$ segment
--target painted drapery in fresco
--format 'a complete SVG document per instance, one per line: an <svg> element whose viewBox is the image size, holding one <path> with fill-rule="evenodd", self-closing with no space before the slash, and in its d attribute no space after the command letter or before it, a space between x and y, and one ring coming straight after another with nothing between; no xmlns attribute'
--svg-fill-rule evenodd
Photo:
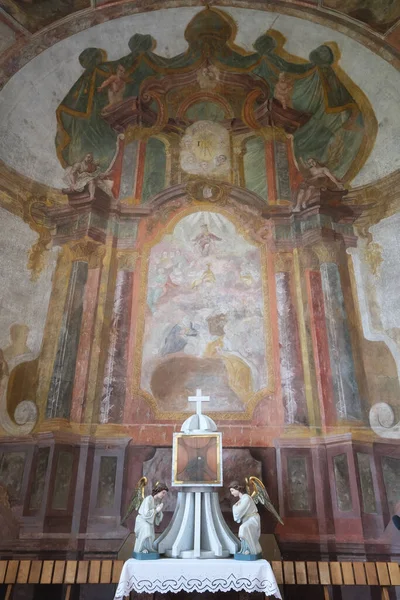
<svg viewBox="0 0 400 600"><path fill-rule="evenodd" d="M150 251L145 317L140 388L155 398L160 411L191 411L187 404L187 396L199 388L211 396L210 411L239 412L245 410L245 404L258 392L269 385L269 372L266 352L267 338L260 250L242 237L231 222L220 214L209 212L196 212L185 217Z"/></svg>
<svg viewBox="0 0 400 600"><path fill-rule="evenodd" d="M280 33L271 31L259 37L254 43L255 52L249 55L233 44L234 25L224 13L213 9L200 12L188 26L185 33L189 46L187 52L171 58L163 58L152 51L155 42L149 35L135 34L129 41L130 53L116 61L107 61L105 52L97 48L86 49L79 57L84 72L65 97L57 110L58 127L56 141L57 150L60 161L65 166L81 161L87 152L93 152L103 169L109 164L115 150L116 133L104 118L108 110L131 97L139 97L142 84L146 79L197 69L207 60L209 75L217 86L221 72L248 74L253 79L255 88L261 80L269 91L269 97L310 116L309 121L294 133L294 148L297 159L313 158L323 162L339 177L353 177L361 167L373 142L375 133L371 124L374 119L367 100L360 91L338 67L339 51L328 44L322 45L311 52L308 61L287 55L283 49L284 38ZM167 106L168 117L173 119L177 116L172 106ZM236 107L235 118L241 118L240 107ZM157 114L157 103L153 101L151 107Z"/></svg>

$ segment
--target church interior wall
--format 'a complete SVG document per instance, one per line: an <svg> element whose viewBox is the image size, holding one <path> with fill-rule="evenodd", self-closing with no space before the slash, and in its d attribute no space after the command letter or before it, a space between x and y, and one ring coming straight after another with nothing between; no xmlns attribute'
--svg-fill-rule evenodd
<svg viewBox="0 0 400 600"><path fill-rule="evenodd" d="M400 560L400 535L390 519L400 511L400 409L399 190L398 101L400 83L395 10L389 7L385 18L372 0L368 14L353 0L341 11L333 0L302 15L288 4L273 11L232 6L184 6L130 14L130 3L86 8L76 1L62 25L64 4L49 16L43 6L34 17L22 2L7 0L0 24L7 32L1 58L0 125L0 525L0 558L108 559L128 556L132 549L134 517L120 524L139 478L171 483L172 438L193 409L186 399L199 388L212 398L206 408L223 434L224 482L255 475L263 481L285 524L278 524L268 512L261 512L263 543L269 558L297 560ZM218 492L223 515L234 530L227 485ZM166 499L164 527L174 513L176 491ZM35 599L35 589L15 590L13 598ZM343 588L336 598L358 597ZM91 598L92 591L81 588L79 598Z"/></svg>

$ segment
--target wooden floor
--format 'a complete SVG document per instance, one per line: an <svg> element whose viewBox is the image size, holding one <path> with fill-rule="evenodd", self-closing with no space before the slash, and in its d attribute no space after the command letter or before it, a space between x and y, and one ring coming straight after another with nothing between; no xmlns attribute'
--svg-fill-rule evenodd
<svg viewBox="0 0 400 600"><path fill-rule="evenodd" d="M278 584L291 585L323 585L325 599L329 600L329 586L380 586L382 600L389 600L389 587L394 586L400 586L400 565L394 562L338 562L272 561L271 564ZM53 561L22 560L0 561L0 584L6 584L6 600L11 598L12 589L15 584L41 584L46 585L61 584L65 586L64 600L70 600L72 586L78 584L117 584L122 570L123 561L111 560L64 561L60 560Z"/></svg>

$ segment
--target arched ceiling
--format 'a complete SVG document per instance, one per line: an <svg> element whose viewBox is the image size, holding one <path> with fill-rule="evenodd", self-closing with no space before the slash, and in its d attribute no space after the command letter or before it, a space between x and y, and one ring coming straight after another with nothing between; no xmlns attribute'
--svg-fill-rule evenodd
<svg viewBox="0 0 400 600"><path fill-rule="evenodd" d="M27 177L51 187L63 187L63 170L56 156L54 141L56 130L56 108L83 71L78 59L79 54L88 47L103 48L110 60L118 59L126 53L129 38L136 32L149 33L158 42L155 51L158 55L171 57L187 50L184 31L189 22L205 5L200 2L118 2L110 4L99 2L89 6L89 0L73 0L69 3L47 0L31 5L20 0L0 0L3 10L0 14L0 38L2 42L0 60L0 83L4 86L0 94L0 158L6 166ZM362 91L371 104L378 123L377 138L371 154L352 184L363 185L379 179L400 167L398 101L400 90L400 9L389 0L318 0L307 2L266 2L262 0L246 1L217 2L236 22L238 27L235 43L249 53L256 38L270 28L280 32L286 39L284 48L287 52L305 59L313 49L326 42L336 42L341 54L339 65Z"/></svg>

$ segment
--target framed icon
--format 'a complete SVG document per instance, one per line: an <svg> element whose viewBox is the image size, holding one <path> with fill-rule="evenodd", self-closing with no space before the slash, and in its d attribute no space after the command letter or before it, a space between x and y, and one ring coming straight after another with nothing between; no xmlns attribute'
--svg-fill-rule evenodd
<svg viewBox="0 0 400 600"><path fill-rule="evenodd" d="M220 431L215 433L193 434L175 433L173 437L172 485L177 486L223 486L222 469L222 435Z"/></svg>

